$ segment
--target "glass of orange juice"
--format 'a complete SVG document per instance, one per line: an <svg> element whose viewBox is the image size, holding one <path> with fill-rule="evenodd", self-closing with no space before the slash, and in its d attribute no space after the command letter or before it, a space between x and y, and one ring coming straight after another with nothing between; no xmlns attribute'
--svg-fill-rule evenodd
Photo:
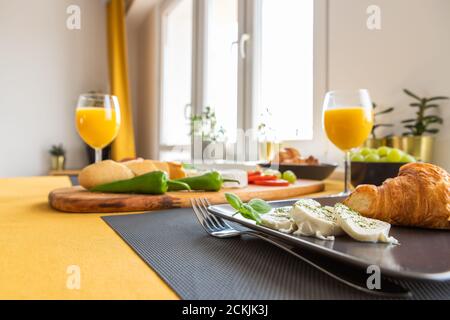
<svg viewBox="0 0 450 320"><path fill-rule="evenodd" d="M373 115L373 105L368 91L363 89L350 91L332 91L327 93L324 101L323 118L324 129L329 140L337 147L345 153L345 188L342 195L347 195L350 193L351 175L351 168L350 153L352 149L359 147L363 144L368 137L373 127L374 116Z"/></svg>
<svg viewBox="0 0 450 320"><path fill-rule="evenodd" d="M86 143L95 150L95 162L99 162L102 161L102 149L111 143L116 137L120 128L120 110L117 97L110 95L93 93L95 94L83 94L79 96L76 112L76 125L78 133L84 141Z"/></svg>

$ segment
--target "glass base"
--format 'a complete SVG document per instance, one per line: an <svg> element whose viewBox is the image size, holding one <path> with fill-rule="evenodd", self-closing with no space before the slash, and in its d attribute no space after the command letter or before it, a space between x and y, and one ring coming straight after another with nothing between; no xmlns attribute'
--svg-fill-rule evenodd
<svg viewBox="0 0 450 320"><path fill-rule="evenodd" d="M344 192L346 191L342 192L336 195L337 196L344 197L348 197L352 192L350 191Z"/></svg>

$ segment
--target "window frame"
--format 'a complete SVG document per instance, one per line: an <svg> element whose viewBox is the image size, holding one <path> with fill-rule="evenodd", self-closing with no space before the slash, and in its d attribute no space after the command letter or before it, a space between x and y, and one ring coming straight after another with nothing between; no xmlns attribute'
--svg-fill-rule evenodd
<svg viewBox="0 0 450 320"><path fill-rule="evenodd" d="M246 58L238 56L238 83L237 120L238 128L246 131L256 127L258 119L255 111L259 103L260 81L260 67L261 59L260 54L262 23L261 18L262 0L238 0L238 21L239 28L238 40L248 34L250 38L245 45ZM298 143L306 145L311 145L315 139L323 137L322 122L322 100L329 87L328 64L328 42L329 0L314 0L314 19L313 104L313 140L282 140L287 144ZM206 106L208 60L207 56L208 46L208 36L209 0L193 0L192 49L191 114L200 114ZM174 5L181 0L163 0L160 5L159 15L160 45L159 95L159 112L161 116L164 76L164 48L163 44L164 38L164 14ZM158 132L159 154L163 151L169 151L174 148L191 148L185 145L161 145L161 126L162 122L160 117Z"/></svg>

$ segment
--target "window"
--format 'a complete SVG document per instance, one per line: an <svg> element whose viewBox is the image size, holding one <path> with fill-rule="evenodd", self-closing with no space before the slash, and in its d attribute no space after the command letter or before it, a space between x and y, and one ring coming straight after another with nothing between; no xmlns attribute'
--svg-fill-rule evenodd
<svg viewBox="0 0 450 320"><path fill-rule="evenodd" d="M162 42L163 46L162 51L162 85L161 114L160 143L164 146L190 145L189 130L189 120L186 114L186 110L191 101L192 49L192 0L182 0L180 1L170 1L163 12L162 27Z"/></svg>
<svg viewBox="0 0 450 320"><path fill-rule="evenodd" d="M239 35L238 32L238 0L209 0L208 7L208 29L207 70L206 101L207 105L214 109L220 126L224 127L229 142L233 142L236 140L237 116L238 88L238 66L237 43Z"/></svg>
<svg viewBox="0 0 450 320"><path fill-rule="evenodd" d="M162 20L162 61L161 146L185 146L190 144L189 131L189 117L186 113L186 105L192 105L192 113L198 113L209 105L216 112L218 125L225 128L227 142L235 142L237 129L249 130L266 121L279 141L294 140L309 140L313 139L314 45L314 0L165 0ZM175 157L181 157L179 151ZM267 117L266 109L271 116Z"/></svg>
<svg viewBox="0 0 450 320"><path fill-rule="evenodd" d="M262 0L261 21L260 70L260 103L257 110L259 115L263 114L268 109L270 113L270 124L277 138L283 140L311 140L313 135L313 26L314 8L313 0Z"/></svg>

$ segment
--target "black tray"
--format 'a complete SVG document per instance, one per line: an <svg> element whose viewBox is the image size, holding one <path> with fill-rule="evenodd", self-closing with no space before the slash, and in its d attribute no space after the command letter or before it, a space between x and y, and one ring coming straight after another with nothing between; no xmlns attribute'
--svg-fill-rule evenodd
<svg viewBox="0 0 450 320"><path fill-rule="evenodd" d="M390 234L399 241L400 245L366 243L358 242L347 236L336 237L336 241L327 241L314 238L290 235L282 233L272 229L257 225L252 221L243 218L239 215L233 217L235 211L230 205L217 205L207 208L211 213L230 221L238 223L248 228L259 231L286 241L294 245L335 258L337 262L349 263L366 268L370 265L378 265L384 275L396 278L419 280L450 281L450 231L430 230L414 228L392 227ZM314 198L323 205L332 205L344 199L340 197L328 197L324 198ZM283 201L270 202L274 208L293 205L297 200L285 200Z"/></svg>
<svg viewBox="0 0 450 320"><path fill-rule="evenodd" d="M283 164L276 164L264 163L258 166L265 168L270 168L278 170L282 173L289 170L294 172L299 179L316 180L322 181L326 179L334 172L338 165L335 164L330 164L322 163L317 165Z"/></svg>

